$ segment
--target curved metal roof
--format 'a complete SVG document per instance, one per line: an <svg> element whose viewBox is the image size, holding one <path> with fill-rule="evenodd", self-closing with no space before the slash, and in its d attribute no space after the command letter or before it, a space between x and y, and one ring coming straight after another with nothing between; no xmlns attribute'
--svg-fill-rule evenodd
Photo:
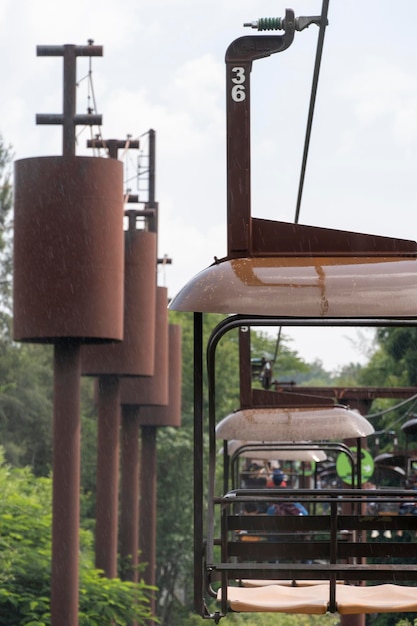
<svg viewBox="0 0 417 626"><path fill-rule="evenodd" d="M171 301L169 309L192 312L259 315L271 315L295 317L326 318L372 317L387 318L417 318L417 258L410 256L354 256L280 257L250 257L221 260L210 266L193 277Z"/></svg>
<svg viewBox="0 0 417 626"><path fill-rule="evenodd" d="M216 428L216 438L227 440L238 439L262 441L280 441L284 442L297 441L328 441L362 437L368 436L374 432L373 425L358 412L344 407L335 406L328 408L296 408L292 409L262 408L239 410L227 416L219 422Z"/></svg>

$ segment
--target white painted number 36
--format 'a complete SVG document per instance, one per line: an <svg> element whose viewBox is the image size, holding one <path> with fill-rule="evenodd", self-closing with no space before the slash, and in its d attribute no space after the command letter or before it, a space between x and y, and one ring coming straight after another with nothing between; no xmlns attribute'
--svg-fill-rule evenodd
<svg viewBox="0 0 417 626"><path fill-rule="evenodd" d="M233 101L238 102L244 101L246 97L245 84L244 85L246 78L245 73L245 69L242 67L233 67L232 70L233 76L231 80L234 84L231 90L231 94Z"/></svg>

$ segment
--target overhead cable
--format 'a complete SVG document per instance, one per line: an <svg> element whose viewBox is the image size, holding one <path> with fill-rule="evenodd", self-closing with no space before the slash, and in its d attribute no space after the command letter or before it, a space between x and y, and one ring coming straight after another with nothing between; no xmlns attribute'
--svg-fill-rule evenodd
<svg viewBox="0 0 417 626"><path fill-rule="evenodd" d="M305 177L306 168L311 134L314 112L319 76L323 49L325 32L328 21L327 16L328 14L329 0L323 0L316 54L310 100L305 139L301 170L300 175L296 208L294 223L298 224Z"/></svg>

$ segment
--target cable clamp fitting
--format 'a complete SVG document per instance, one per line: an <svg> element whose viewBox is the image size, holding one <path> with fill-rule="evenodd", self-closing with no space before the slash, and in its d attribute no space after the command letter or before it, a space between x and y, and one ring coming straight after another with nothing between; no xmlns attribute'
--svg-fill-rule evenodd
<svg viewBox="0 0 417 626"><path fill-rule="evenodd" d="M286 30L286 23L285 18L276 17L274 18L260 18L254 21L244 23L243 26L253 28L259 31L276 30ZM321 16L301 16L295 19L295 31L301 31L307 28L312 24L320 26L321 22ZM326 25L329 23L326 20Z"/></svg>

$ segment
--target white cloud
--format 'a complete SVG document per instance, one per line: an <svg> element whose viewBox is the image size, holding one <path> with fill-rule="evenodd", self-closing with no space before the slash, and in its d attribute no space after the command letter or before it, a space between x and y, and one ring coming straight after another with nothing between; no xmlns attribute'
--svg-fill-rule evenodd
<svg viewBox="0 0 417 626"><path fill-rule="evenodd" d="M160 281L165 276L169 290L169 296L173 297L195 274L209 266L214 260L214 256L223 257L226 253L226 231L225 221L220 222L212 225L205 231L191 225L183 219L180 211L176 211L164 204L160 211L159 250L159 257L166 255L172 259L172 264L160 269Z"/></svg>
<svg viewBox="0 0 417 626"><path fill-rule="evenodd" d="M417 86L413 72L383 57L367 59L359 69L343 82L338 92L338 96L351 106L355 117L357 135L363 132L364 127L377 127L379 132L385 135L389 134L395 142L404 145L414 142L417 135L417 118L415 114L417 99Z"/></svg>

